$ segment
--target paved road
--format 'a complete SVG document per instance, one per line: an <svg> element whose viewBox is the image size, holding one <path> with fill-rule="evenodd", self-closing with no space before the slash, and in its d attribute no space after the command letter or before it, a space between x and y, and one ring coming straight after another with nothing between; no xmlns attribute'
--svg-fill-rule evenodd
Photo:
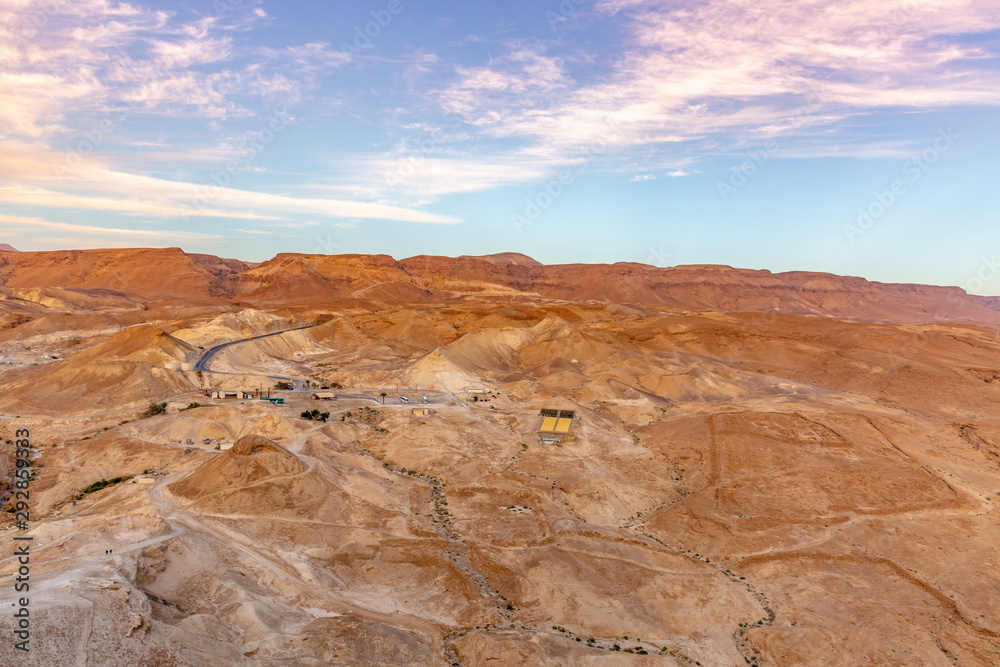
<svg viewBox="0 0 1000 667"><path fill-rule="evenodd" d="M16 421L48 421L65 420L109 416L117 414L131 412L144 409L149 406L143 405L124 408L96 413L81 414L54 416L16 416L0 415L0 419ZM153 401L153 403L168 402L188 396L203 396L203 391L192 391L163 398Z"/></svg>
<svg viewBox="0 0 1000 667"><path fill-rule="evenodd" d="M206 351L195 365L195 369L204 372L217 374L236 375L261 375L252 371L244 373L238 373L209 370L208 365L215 354L223 349L239 344L270 337L277 336L290 332L312 328L320 325L312 324L278 332L243 338L218 345ZM303 387L304 380L290 377L274 375L262 375L270 379L291 383L293 387L292 391L303 393L307 391ZM337 398L357 399L371 401L377 404L381 404L380 399L370 395L355 393L336 393ZM414 406L423 405L436 406L436 404L423 404L418 401L411 401L410 405ZM419 394L422 390L414 389L412 391ZM458 399L453 396L457 404Z"/></svg>
<svg viewBox="0 0 1000 667"><path fill-rule="evenodd" d="M207 350L195 365L195 370L210 373L232 375L259 375L255 373L234 373L209 370L208 364L216 353L226 348L239 344L282 335L289 332L307 329L319 326L319 324L311 324L282 331L243 338L218 345ZM289 377L273 375L263 375L266 377L280 381L290 382L293 386L293 391L299 392L304 391L302 387L303 380Z"/></svg>
<svg viewBox="0 0 1000 667"><path fill-rule="evenodd" d="M196 370L208 372L215 372L208 369L207 365L214 355L224 348L243 343L281 335L287 333L316 327L319 324L312 324L272 333L242 338L215 346L206 351L195 365Z"/></svg>

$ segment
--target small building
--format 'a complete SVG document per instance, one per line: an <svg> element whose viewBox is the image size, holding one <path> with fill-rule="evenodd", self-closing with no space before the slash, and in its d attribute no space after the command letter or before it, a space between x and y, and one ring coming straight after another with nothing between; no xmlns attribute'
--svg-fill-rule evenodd
<svg viewBox="0 0 1000 667"><path fill-rule="evenodd" d="M252 398L252 394L250 393L238 390L221 390L213 393L211 397L221 399L247 399Z"/></svg>
<svg viewBox="0 0 1000 667"><path fill-rule="evenodd" d="M429 408L413 408L411 412L413 416L427 416L433 413Z"/></svg>
<svg viewBox="0 0 1000 667"><path fill-rule="evenodd" d="M468 388L464 392L473 395L487 395L491 393L490 389L484 388Z"/></svg>
<svg viewBox="0 0 1000 667"><path fill-rule="evenodd" d="M155 477L151 475L140 475L135 477L135 482L139 484L148 485L157 483Z"/></svg>
<svg viewBox="0 0 1000 667"><path fill-rule="evenodd" d="M336 394L331 392L317 392L311 394L311 398L315 400L336 400Z"/></svg>
<svg viewBox="0 0 1000 667"><path fill-rule="evenodd" d="M542 443L557 444L576 441L575 435L571 432L574 426L575 418L575 411L571 410L555 408L545 408L540 411L541 421L538 430Z"/></svg>

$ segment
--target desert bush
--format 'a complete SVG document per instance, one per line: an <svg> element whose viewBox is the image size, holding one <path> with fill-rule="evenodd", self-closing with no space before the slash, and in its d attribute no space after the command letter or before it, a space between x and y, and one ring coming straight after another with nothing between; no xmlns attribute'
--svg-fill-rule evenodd
<svg viewBox="0 0 1000 667"><path fill-rule="evenodd" d="M151 404L143 414L144 417L150 417L165 413L167 405L166 403L155 403Z"/></svg>
<svg viewBox="0 0 1000 667"><path fill-rule="evenodd" d="M86 487L74 496L77 500L81 499L86 495L117 484L131 478L119 476L111 479L108 479L97 481Z"/></svg>

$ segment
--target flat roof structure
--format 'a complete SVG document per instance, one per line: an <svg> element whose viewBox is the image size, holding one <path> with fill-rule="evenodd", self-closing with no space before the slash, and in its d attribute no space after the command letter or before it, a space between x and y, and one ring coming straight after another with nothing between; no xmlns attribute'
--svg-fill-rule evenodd
<svg viewBox="0 0 1000 667"><path fill-rule="evenodd" d="M558 436L564 436L570 433L575 417L575 411L570 410L548 409L542 409L540 412L542 420L538 430L542 433L549 434L554 434Z"/></svg>

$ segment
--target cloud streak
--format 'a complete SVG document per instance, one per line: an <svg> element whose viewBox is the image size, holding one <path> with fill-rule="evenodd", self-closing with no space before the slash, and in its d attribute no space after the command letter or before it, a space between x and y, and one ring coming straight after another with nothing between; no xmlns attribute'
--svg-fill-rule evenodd
<svg viewBox="0 0 1000 667"><path fill-rule="evenodd" d="M602 135L609 123L616 127L609 163L641 150L656 167L677 170L693 161L749 146L779 134L789 137L798 157L830 154L830 129L836 129L852 141L864 143L864 138L853 137L841 125L856 117L894 109L935 110L967 105L996 106L1000 103L1000 74L996 55L977 44L977 38L1000 28L1000 8L988 0L891 0L875 3L864 0L724 0L720 1L608 0L596 3L596 15L626 25L631 40L607 58L607 74L594 81L578 84L572 73L576 64L570 58L548 55L553 46L512 43L508 53L481 67L458 66L454 81L439 92L438 102L445 111L458 114L481 135L517 143L516 153L529 161L550 160L554 168L564 164L573 151ZM624 163L612 168L627 171L635 167ZM865 149L855 146L851 152L863 156ZM516 157L508 151L500 159Z"/></svg>
<svg viewBox="0 0 1000 667"><path fill-rule="evenodd" d="M195 118L216 122L273 114L272 104L282 111L303 100L303 90L315 88L325 72L344 65L349 58L322 42L292 44L283 49L250 49L240 53L232 38L235 30L247 30L268 17L260 11L233 9L230 15L180 20L174 13L104 0L49 4L0 0L0 179L0 201L12 205L111 212L129 216L263 220L286 220L302 215L332 218L383 219L423 223L454 223L454 218L372 201L299 197L218 186L208 177L201 183L141 174L109 164L113 158L87 159L95 142L80 141L88 149L58 156L51 147L92 131L73 127L101 124L111 115L138 118ZM187 152L209 167L228 163L218 147L246 143L246 132L214 137L214 145L206 150L193 145ZM176 165L179 152L168 145L147 150L148 164L157 162L157 154ZM102 141L128 143L128 137L106 137L102 131ZM180 170L191 170L192 163L181 161ZM71 168L59 168L60 162L70 162ZM119 161L130 160L127 150ZM243 164L241 171L257 168Z"/></svg>
<svg viewBox="0 0 1000 667"><path fill-rule="evenodd" d="M224 236L179 230L154 230L106 227L53 221L41 217L0 214L0 230L7 239L15 240L20 238L35 239L41 236L51 240L44 245L55 248L64 243L67 237L82 241L84 245L90 247L94 245L122 247L169 243L190 242L209 242L223 239Z"/></svg>

